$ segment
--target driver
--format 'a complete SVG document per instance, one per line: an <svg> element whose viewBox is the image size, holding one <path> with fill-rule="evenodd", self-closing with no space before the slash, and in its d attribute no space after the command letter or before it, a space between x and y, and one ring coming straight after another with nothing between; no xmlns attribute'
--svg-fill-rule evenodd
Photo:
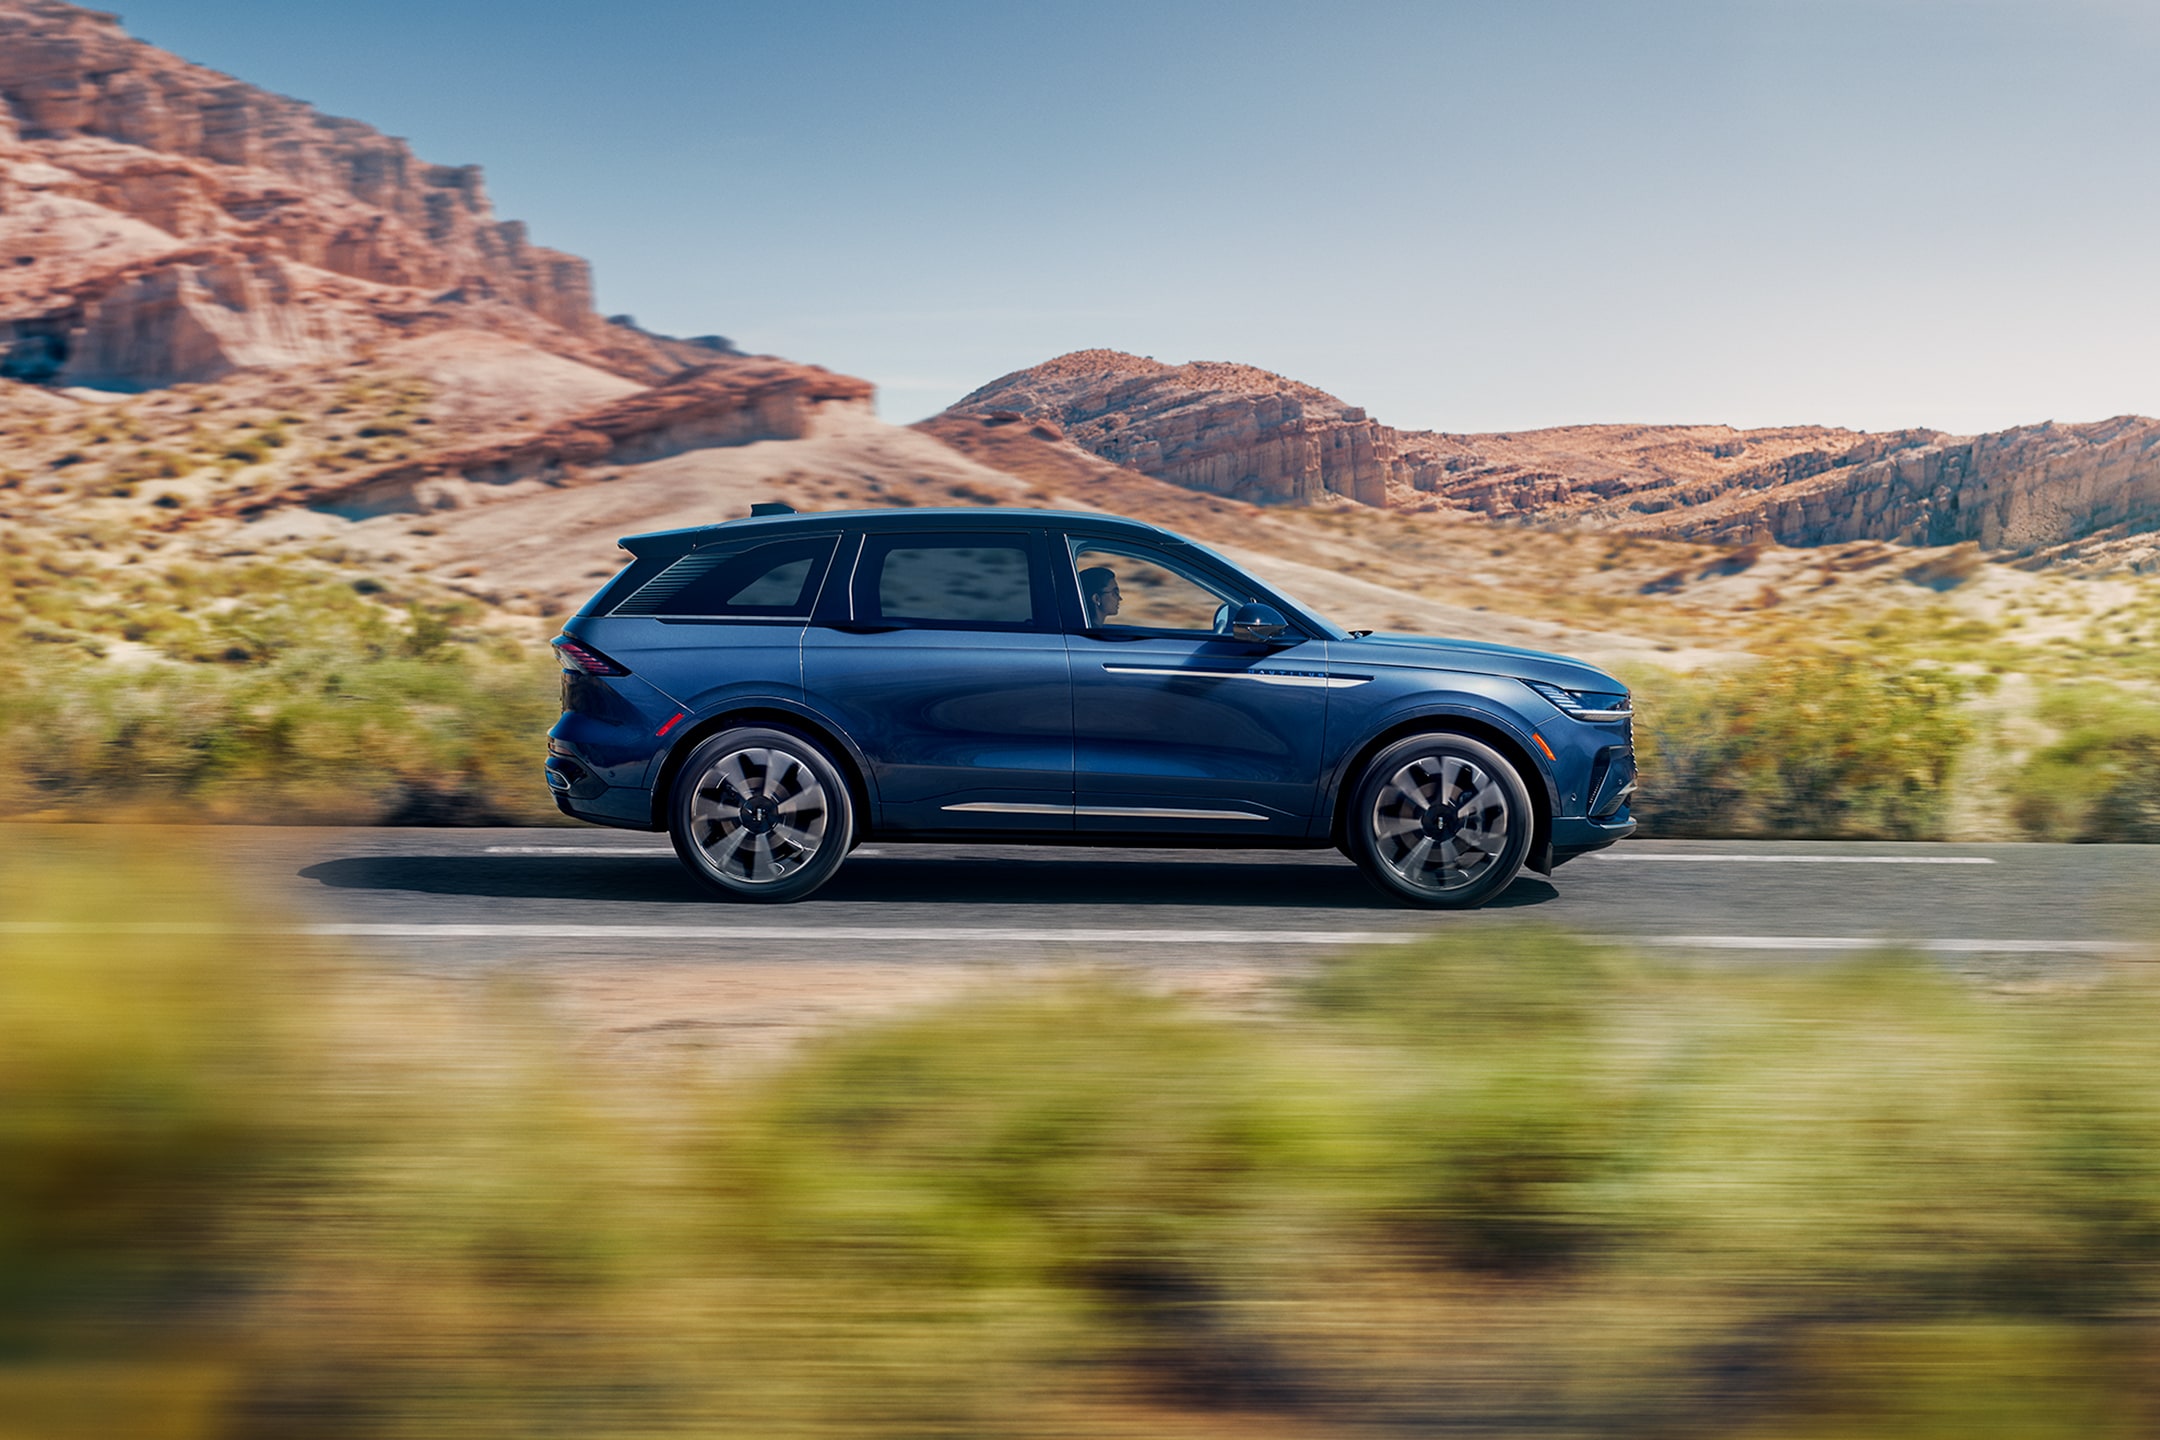
<svg viewBox="0 0 2160 1440"><path fill-rule="evenodd" d="M1109 566L1093 566L1079 570L1078 574L1084 606L1090 628L1102 628L1120 611L1121 593L1116 572Z"/></svg>

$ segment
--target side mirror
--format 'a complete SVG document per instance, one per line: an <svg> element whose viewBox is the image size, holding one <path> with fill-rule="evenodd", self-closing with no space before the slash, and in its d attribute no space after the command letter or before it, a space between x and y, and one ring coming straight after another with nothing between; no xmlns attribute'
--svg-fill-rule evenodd
<svg viewBox="0 0 2160 1440"><path fill-rule="evenodd" d="M1246 604L1237 609L1231 622L1231 633L1239 640L1256 643L1274 641L1290 627L1284 617L1271 607L1259 604Z"/></svg>

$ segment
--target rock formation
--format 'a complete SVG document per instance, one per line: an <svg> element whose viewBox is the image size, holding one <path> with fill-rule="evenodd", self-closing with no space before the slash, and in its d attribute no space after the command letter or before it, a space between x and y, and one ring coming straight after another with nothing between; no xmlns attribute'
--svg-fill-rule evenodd
<svg viewBox="0 0 2160 1440"><path fill-rule="evenodd" d="M286 488L269 495L236 495L226 505L227 512L245 517L296 503L352 519L394 512L460 508L478 493L524 483L563 484L583 467L637 465L694 449L805 437L822 406L867 407L874 390L868 382L812 366L761 358L710 365L572 417L537 432L494 443L435 453L331 481Z"/></svg>
<svg viewBox="0 0 2160 1440"><path fill-rule="evenodd" d="M2160 528L2160 422L2136 416L2080 425L2046 423L1970 438L1942 437L1872 457L1856 451L1782 483L1736 488L1669 517L1656 531L1678 538L1813 545L1867 538L1933 546L1975 541L1986 551L2029 555L2048 552L2084 539Z"/></svg>
<svg viewBox="0 0 2160 1440"><path fill-rule="evenodd" d="M205 379L238 367L346 358L384 340L453 326L495 331L632 378L650 381L712 360L726 342L675 342L595 315L586 261L530 243L522 223L495 219L477 167L424 164L399 140L192 64L126 35L115 17L52 0L0 0L0 377L128 389Z"/></svg>
<svg viewBox="0 0 2160 1440"><path fill-rule="evenodd" d="M1329 394L1253 367L1209 362L1174 366L1114 351L1090 349L1010 374L970 394L928 425L954 429L1027 422L1104 460L1197 490L1270 504L1307 504L1337 494L1371 505L1454 512L1481 518L1735 544L1765 541L1800 547L1868 539L1937 546L1972 541L1993 553L2160 568L2160 422L2130 416L2084 425L2042 424L1971 438L1918 429L1872 434L1810 425L1745 431L1723 426L1601 425L1498 434L1455 434L1391 429Z"/></svg>
<svg viewBox="0 0 2160 1440"><path fill-rule="evenodd" d="M947 414L985 418L1004 412L1055 426L1080 447L1120 465L1188 487L1263 504L1309 504L1331 493L1374 506L1386 505L1389 487L1415 483L1419 468L1399 454L1395 432L1331 395L1252 367L1204 362L1174 366L1110 350L1079 351L993 381L952 406Z"/></svg>

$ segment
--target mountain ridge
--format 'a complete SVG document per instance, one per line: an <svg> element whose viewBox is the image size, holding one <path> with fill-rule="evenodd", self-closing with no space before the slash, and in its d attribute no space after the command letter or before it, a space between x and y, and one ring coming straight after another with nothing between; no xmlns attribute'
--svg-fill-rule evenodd
<svg viewBox="0 0 2160 1440"><path fill-rule="evenodd" d="M1480 434L1395 429L1326 391L1253 367L1224 362L1177 364L1095 348L1056 357L982 385L933 419L963 434L968 423L1026 421L1101 459L1197 490L1262 504L1354 503L1554 528L1584 528L1713 544L1814 546L1871 539L1924 547L1974 542L1989 551L2041 564L2062 561L2160 571L2160 420L2130 415L2082 424L2043 422L1978 437L1920 428L1870 433L1820 426L1591 425Z"/></svg>

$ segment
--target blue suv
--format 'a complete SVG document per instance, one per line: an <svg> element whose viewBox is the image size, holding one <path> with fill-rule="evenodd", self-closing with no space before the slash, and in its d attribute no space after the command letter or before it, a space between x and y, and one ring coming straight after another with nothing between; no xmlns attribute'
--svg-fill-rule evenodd
<svg viewBox="0 0 2160 1440"><path fill-rule="evenodd" d="M991 509L803 513L760 504L749 519L623 538L632 560L571 619L554 643L562 665L562 717L550 732L546 777L564 814L601 824L667 832L686 867L715 893L742 900L799 900L830 880L851 848L867 839L1165 846L1341 848L1383 891L1414 905L1466 909L1499 894L1525 865L1539 872L1628 836L1634 777L1629 693L1601 670L1558 656L1468 641L1343 631L1196 543L1144 523L1091 514Z"/></svg>

